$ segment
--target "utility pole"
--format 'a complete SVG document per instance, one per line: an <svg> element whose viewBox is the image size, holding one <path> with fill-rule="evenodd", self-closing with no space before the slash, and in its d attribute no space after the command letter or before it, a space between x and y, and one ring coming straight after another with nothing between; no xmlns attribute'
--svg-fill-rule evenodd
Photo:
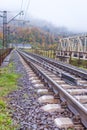
<svg viewBox="0 0 87 130"><path fill-rule="evenodd" d="M7 43L9 43L10 39L10 26L8 26L7 29Z"/></svg>
<svg viewBox="0 0 87 130"><path fill-rule="evenodd" d="M7 22L7 25L12 21L19 15L23 15L23 11L21 11L17 14ZM8 43L10 39L10 27L8 25Z"/></svg>
<svg viewBox="0 0 87 130"><path fill-rule="evenodd" d="M4 48L7 47L7 11L3 11L3 46Z"/></svg>
<svg viewBox="0 0 87 130"><path fill-rule="evenodd" d="M7 49L7 34L8 36L7 31L10 29L8 28L7 30L7 25L19 15L22 14L23 16L23 11L21 11L15 16L7 22L7 11L0 11L2 14L3 12L3 17L1 14L0 17L4 18L3 19L3 48L5 48L6 47Z"/></svg>

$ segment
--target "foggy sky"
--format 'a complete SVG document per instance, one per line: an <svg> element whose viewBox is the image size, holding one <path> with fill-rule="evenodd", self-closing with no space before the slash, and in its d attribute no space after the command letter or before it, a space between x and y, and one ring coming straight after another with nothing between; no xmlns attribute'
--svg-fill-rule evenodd
<svg viewBox="0 0 87 130"><path fill-rule="evenodd" d="M86 31L87 33L87 0L31 0L30 3L30 5L28 9L28 14L27 12L26 19L28 16L32 16L32 17L41 19L46 20L49 22L50 22L58 26L64 26L70 29L70 30L81 31ZM16 12L20 11L21 7L21 4L22 0L0 0L0 10L3 10L14 11L12 12L16 11ZM23 0L23 5L22 9L26 12L26 10L27 4L29 0Z"/></svg>

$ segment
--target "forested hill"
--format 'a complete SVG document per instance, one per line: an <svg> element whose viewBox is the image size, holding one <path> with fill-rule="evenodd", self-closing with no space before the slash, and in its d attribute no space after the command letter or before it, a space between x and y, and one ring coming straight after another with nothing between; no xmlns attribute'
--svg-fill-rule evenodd
<svg viewBox="0 0 87 130"><path fill-rule="evenodd" d="M71 34L66 28L62 27L56 27L49 23L45 21L30 19L30 22L16 21L11 22L10 27L9 40L9 42L22 43L30 43L36 45L44 46L46 45L50 45L58 42L58 40L60 37L64 37Z"/></svg>
<svg viewBox="0 0 87 130"><path fill-rule="evenodd" d="M26 43L30 42L28 43L33 43L44 44L42 43L52 44L57 41L58 41L58 36L56 37L52 34L50 32L44 31L41 29L36 27L32 27L24 28L17 27L14 31L14 32L11 33L11 40L15 40L14 41L16 40L16 42L28 42Z"/></svg>
<svg viewBox="0 0 87 130"><path fill-rule="evenodd" d="M66 36L71 34L73 33L69 31L66 27L62 26L60 27L59 25L59 27L55 25L53 25L53 24L48 22L44 20L34 19L35 18L30 18L30 24L31 26L35 26L40 28L45 31L50 32L52 34L57 35L61 35Z"/></svg>
<svg viewBox="0 0 87 130"><path fill-rule="evenodd" d="M16 21L15 25L17 26L12 35L11 38L18 41L19 42L26 42L39 44L41 45L46 43L47 44L53 44L57 42L58 42L59 37L65 37L71 34L73 34L66 29L68 28L62 27L56 27L50 23L46 22L47 21L40 20L29 18L30 20L31 21L27 20L29 22L20 23L20 24ZM18 27L17 25L18 23Z"/></svg>

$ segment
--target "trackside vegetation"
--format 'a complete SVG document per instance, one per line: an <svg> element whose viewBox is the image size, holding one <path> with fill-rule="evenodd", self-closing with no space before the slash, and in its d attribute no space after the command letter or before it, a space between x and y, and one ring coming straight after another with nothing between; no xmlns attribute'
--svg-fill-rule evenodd
<svg viewBox="0 0 87 130"><path fill-rule="evenodd" d="M11 92L17 89L17 79L21 76L17 74L12 70L14 70L14 66L13 63L10 63L7 67L1 68L0 69L0 130L16 130L16 126L17 127L13 122L12 118L11 117L11 110L8 109L8 103L7 105L8 100L7 95Z"/></svg>

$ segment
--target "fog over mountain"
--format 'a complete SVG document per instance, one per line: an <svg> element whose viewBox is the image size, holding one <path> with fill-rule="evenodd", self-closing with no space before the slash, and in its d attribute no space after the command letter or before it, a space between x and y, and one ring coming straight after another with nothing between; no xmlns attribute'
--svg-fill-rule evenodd
<svg viewBox="0 0 87 130"><path fill-rule="evenodd" d="M21 11L19 10L23 10L24 12L24 20L26 20L30 15L35 18L45 20L52 23L57 26L60 27L65 27L74 32L87 32L87 0L6 0L1 0L0 5L0 9L1 11L5 10L9 12L7 13L11 13L10 14L14 12L14 13L16 12L17 13Z"/></svg>
<svg viewBox="0 0 87 130"><path fill-rule="evenodd" d="M29 18L28 16L26 20L20 19L16 18L18 19L14 19L14 21L13 21L8 25L11 26L9 25L13 26L22 27L22 28L25 27L29 28L27 27L36 27L42 29L42 30L50 33L56 36L59 35L57 36L61 36L65 37L75 35L81 32L77 31L79 32L73 31L72 30L70 31L67 27L63 26L57 26L51 23L52 22L48 22L45 20L37 19L30 16ZM2 22L3 24L2 19L0 19L0 26L1 26L0 30L2 30ZM9 16L8 14L8 19L11 17L12 19L12 16Z"/></svg>
<svg viewBox="0 0 87 130"><path fill-rule="evenodd" d="M44 30L45 31L49 32L55 35L66 35L66 36L74 34L74 32L73 31L69 31L67 27L61 26L62 27L58 26L60 27L54 25L54 24L51 23L44 20L37 19L30 17L29 20L30 21L29 24L31 26L35 26L40 28Z"/></svg>

